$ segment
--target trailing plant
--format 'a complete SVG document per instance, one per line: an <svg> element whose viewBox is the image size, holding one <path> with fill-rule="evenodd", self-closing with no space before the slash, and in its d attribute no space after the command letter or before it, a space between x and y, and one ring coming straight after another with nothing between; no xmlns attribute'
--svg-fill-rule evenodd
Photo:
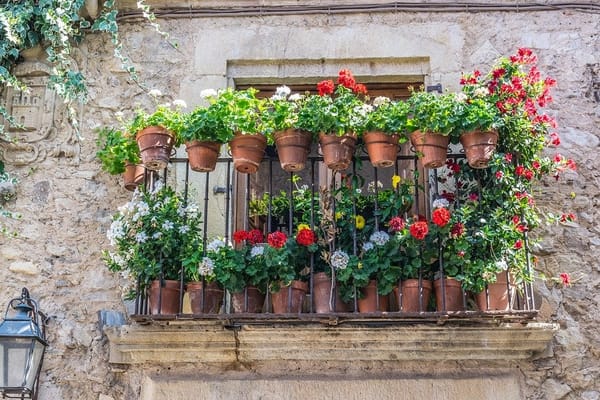
<svg viewBox="0 0 600 400"><path fill-rule="evenodd" d="M100 149L97 151L96 155L100 160L102 164L102 169L113 175L124 173L127 164L138 164L140 161L139 148L134 136L128 132L110 127L103 127L98 132L97 144Z"/></svg>

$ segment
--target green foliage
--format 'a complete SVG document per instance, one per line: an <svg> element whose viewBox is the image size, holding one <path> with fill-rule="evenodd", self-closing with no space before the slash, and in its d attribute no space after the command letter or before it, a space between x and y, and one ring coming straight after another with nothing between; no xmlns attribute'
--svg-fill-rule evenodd
<svg viewBox="0 0 600 400"><path fill-rule="evenodd" d="M378 131L389 134L405 134L409 123L409 106L407 102L403 101L392 102L389 98L383 97L378 97L373 100L373 111L367 114L366 131ZM400 135L400 143L406 142L406 135Z"/></svg>
<svg viewBox="0 0 600 400"><path fill-rule="evenodd" d="M457 143L460 132L458 127L462 124L459 110L460 102L454 93L435 94L435 93L423 91L413 91L408 101L411 117L408 122L407 129L410 133L416 130L427 132L435 133L446 136L450 136L452 142Z"/></svg>
<svg viewBox="0 0 600 400"><path fill-rule="evenodd" d="M98 132L97 145L99 149L96 154L102 164L102 169L113 175L124 173L127 163L136 164L140 163L139 149L134 137L127 132L109 127L103 127Z"/></svg>
<svg viewBox="0 0 600 400"><path fill-rule="evenodd" d="M148 113L141 109L138 109L134 117L127 127L127 131L136 133L150 126L160 126L171 132L175 137L175 145L181 145L181 132L184 127L184 120L180 108L176 106L175 109L167 105L158 105L153 113Z"/></svg>
<svg viewBox="0 0 600 400"><path fill-rule="evenodd" d="M144 285L152 280L162 278L179 280L182 264L191 264L191 260L197 260L202 251L201 244L201 216L196 204L185 204L182 197L167 187L158 187L152 192L136 192L133 199L122 207L114 217L107 235L115 252L105 251L103 255L104 260L111 271L127 271L135 279L140 278Z"/></svg>

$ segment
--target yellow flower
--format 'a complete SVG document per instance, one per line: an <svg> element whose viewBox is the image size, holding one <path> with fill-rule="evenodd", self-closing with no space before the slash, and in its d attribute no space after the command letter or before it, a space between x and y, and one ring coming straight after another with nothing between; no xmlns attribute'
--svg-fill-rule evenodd
<svg viewBox="0 0 600 400"><path fill-rule="evenodd" d="M335 218L336 220L340 220L342 218L343 214L342 212L338 211L335 214Z"/></svg>
<svg viewBox="0 0 600 400"><path fill-rule="evenodd" d="M297 228L297 231L300 232L302 230L306 229L310 229L309 225L305 224L299 224Z"/></svg>
<svg viewBox="0 0 600 400"><path fill-rule="evenodd" d="M359 262L357 266L358 269L362 269L363 267L363 263L361 262Z"/></svg>
<svg viewBox="0 0 600 400"><path fill-rule="evenodd" d="M365 220L363 216L359 215L358 214L355 218L355 223L356 229L361 230L365 227Z"/></svg>
<svg viewBox="0 0 600 400"><path fill-rule="evenodd" d="M394 189L397 189L398 184L401 183L402 180L400 176L396 175L393 175L392 178L392 185Z"/></svg>

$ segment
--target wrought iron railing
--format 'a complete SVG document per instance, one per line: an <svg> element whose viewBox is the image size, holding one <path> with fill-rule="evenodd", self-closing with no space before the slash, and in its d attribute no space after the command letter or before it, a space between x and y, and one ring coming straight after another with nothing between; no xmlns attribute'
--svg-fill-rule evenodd
<svg viewBox="0 0 600 400"><path fill-rule="evenodd" d="M246 312L249 302L248 291L244 289L242 301L246 307L240 312L234 313L232 307L232 294L224 291L222 305L217 310L207 311L207 283L203 282L202 296L199 300L201 313L192 313L184 308L185 283L182 268L180 286L180 305L178 314L150 314L147 295L140 280L137 284L137 291L132 318L139 320L166 319L241 319L250 321L289 320L321 320L338 321L342 319L377 321L439 320L449 318L478 319L484 318L521 319L533 318L537 313L532 282L513 283L507 270L506 275L507 307L500 310L480 310L474 305L473 294L462 290L462 311L449 311L446 302L446 285L442 279L441 294L435 306L431 295L426 295L425 278L419 271L418 284L419 299L417 311L406 311L403 306L403 291L400 282L394 292L386 297L390 305L386 310L360 314L356 294L347 309L341 310L335 301L330 301L331 309L326 312L317 312L314 301L315 291L315 258L319 255L313 255L309 261L308 290L304 300L301 312L272 313L272 295L266 289L264 304L260 312ZM203 237L205 248L212 235L216 234L230 240L235 229L248 229L253 224L248 205L254 199L253 192L260 194L264 191L272 195L280 190L286 190L290 206L286 218L273 219L271 196L268 196L266 218L262 229L269 232L280 229L292 232L294 215L293 179L296 173L284 173L280 168L276 153L268 150L256 176L238 173L233 168L232 158L226 157L219 158L217 169L222 177L217 183L213 177L214 173L200 173L191 171L186 157L173 157L168 168L159 173L146 171L145 185L150 188L158 179L181 189L186 199L192 194L188 189L191 183L201 183L202 192L194 200L200 203L204 214ZM372 167L366 155L357 157L349 170L366 174L375 182L383 175L395 174L410 180L414 193L413 207L404 214L428 215L432 199L439 198L443 191L438 178L438 170L423 170L414 154L397 156L397 161L393 167L382 169ZM333 172L322 166L322 157L314 151L309 156L305 170L301 173L313 200L323 182L328 181L332 190L344 183L339 179L344 172ZM209 205L211 198L223 195L224 212L219 233L211 232L208 215L214 214ZM440 247L438 261L437 278L444 278L444 261ZM489 308L489 287L483 291L485 308ZM448 159L456 161L465 155L458 153L448 154ZM444 186L458 192L461 188L451 182ZM358 244L354 233L353 252L357 254ZM376 200L373 208L377 217L378 204ZM377 309L380 309L381 297L377 296ZM335 198L331 201L334 215L336 202ZM524 239L527 249L527 232L524 231ZM314 226L315 218L311 215L310 224ZM382 222L376 217L374 222L376 226ZM161 310L162 294L157 308ZM291 309L291 294L287 311ZM335 283L334 291L329 300L335 298ZM379 189L376 183L374 189L376 194ZM289 182L281 184L282 177Z"/></svg>

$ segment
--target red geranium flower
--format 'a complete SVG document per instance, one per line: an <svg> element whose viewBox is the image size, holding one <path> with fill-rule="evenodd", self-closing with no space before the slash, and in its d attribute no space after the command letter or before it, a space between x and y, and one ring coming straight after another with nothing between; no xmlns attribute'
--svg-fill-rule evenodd
<svg viewBox="0 0 600 400"><path fill-rule="evenodd" d="M317 85L318 94L321 96L333 94L335 86L334 82L331 80L326 80L319 82Z"/></svg>
<svg viewBox="0 0 600 400"><path fill-rule="evenodd" d="M264 237L263 232L258 229L254 229L250 231L249 231L247 236L247 240L251 246L252 245L265 242L264 241Z"/></svg>
<svg viewBox="0 0 600 400"><path fill-rule="evenodd" d="M315 243L316 242L316 238L315 234L311 229L305 228L306 229L302 229L297 233L296 238L296 242L301 245L305 246L309 246Z"/></svg>
<svg viewBox="0 0 600 400"><path fill-rule="evenodd" d="M432 220L437 226L442 227L446 226L447 225L449 221L451 216L449 210L443 207L439 207L441 208L436 208L432 213Z"/></svg>
<svg viewBox="0 0 600 400"><path fill-rule="evenodd" d="M568 286L570 286L571 283L570 276L568 273L560 273L560 275L559 275L562 281L563 285Z"/></svg>
<svg viewBox="0 0 600 400"><path fill-rule="evenodd" d="M239 230L233 233L233 239L236 244L239 244L244 241L248 239L248 232L244 230Z"/></svg>
<svg viewBox="0 0 600 400"><path fill-rule="evenodd" d="M365 85L359 83L354 86L354 92L358 94L367 94L367 89Z"/></svg>
<svg viewBox="0 0 600 400"><path fill-rule="evenodd" d="M522 248L523 247L523 243L520 239L516 241L514 245L514 248L517 249L517 250Z"/></svg>
<svg viewBox="0 0 600 400"><path fill-rule="evenodd" d="M338 84L340 84L347 88L352 89L350 90L355 90L356 82L351 71L347 69L343 69L339 71L338 76Z"/></svg>
<svg viewBox="0 0 600 400"><path fill-rule="evenodd" d="M429 232L428 225L426 221L417 221L410 226L410 233L415 239L419 240L423 240Z"/></svg>
<svg viewBox="0 0 600 400"><path fill-rule="evenodd" d="M284 232L278 231L274 231L276 232L269 233L267 238L268 242L269 245L274 248L278 249L284 246L286 242L287 238L287 237Z"/></svg>
<svg viewBox="0 0 600 400"><path fill-rule="evenodd" d="M555 146L559 146L561 142L560 141L559 135L555 132L550 134L550 140L551 144Z"/></svg>
<svg viewBox="0 0 600 400"><path fill-rule="evenodd" d="M451 230L451 237L456 239L457 238L461 237L464 234L465 230L464 224L460 223L462 222L458 222L454 224Z"/></svg>
<svg viewBox="0 0 600 400"><path fill-rule="evenodd" d="M404 220L400 217L398 216L394 216L396 217L391 218L389 222L389 227L391 232L398 232L402 230L404 228L405 224Z"/></svg>

